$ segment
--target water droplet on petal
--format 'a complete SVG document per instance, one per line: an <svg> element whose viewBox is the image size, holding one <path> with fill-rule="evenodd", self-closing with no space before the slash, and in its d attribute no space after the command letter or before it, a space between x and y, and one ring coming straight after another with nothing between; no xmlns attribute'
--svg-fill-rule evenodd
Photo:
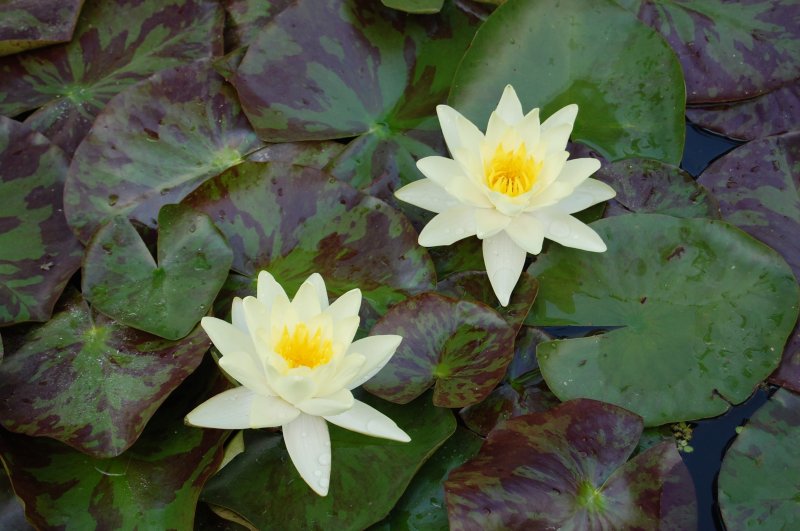
<svg viewBox="0 0 800 531"><path fill-rule="evenodd" d="M376 420L371 420L367 422L366 426L366 430L369 432L376 432L380 428L382 423L380 421Z"/></svg>
<svg viewBox="0 0 800 531"><path fill-rule="evenodd" d="M331 462L331 458L328 454L324 454L319 456L318 460L321 465L329 465Z"/></svg>
<svg viewBox="0 0 800 531"><path fill-rule="evenodd" d="M319 480L319 483L320 487L325 488L327 488L329 484L329 480L325 478L323 478Z"/></svg>
<svg viewBox="0 0 800 531"><path fill-rule="evenodd" d="M569 227L561 223L554 222L549 225L549 231L551 236L558 238L565 238L571 235L572 231Z"/></svg>
<svg viewBox="0 0 800 531"><path fill-rule="evenodd" d="M306 438L308 437L308 433L304 431L305 432L301 432L301 437Z"/></svg>
<svg viewBox="0 0 800 531"><path fill-rule="evenodd" d="M319 470L315 470L314 473L315 476L320 477L322 474L323 473Z"/></svg>

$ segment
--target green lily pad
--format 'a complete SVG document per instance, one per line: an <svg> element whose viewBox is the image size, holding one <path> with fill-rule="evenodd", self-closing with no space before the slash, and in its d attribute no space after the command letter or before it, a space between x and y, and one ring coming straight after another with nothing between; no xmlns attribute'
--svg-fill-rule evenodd
<svg viewBox="0 0 800 531"><path fill-rule="evenodd" d="M211 68L207 61L200 61L160 72L112 99L74 155L65 187L65 212L70 225L85 243L105 221L116 215L124 215L149 227L155 227L157 213L164 204L176 203L206 180L239 163L249 154L263 147L242 113L234 92Z"/></svg>
<svg viewBox="0 0 800 531"><path fill-rule="evenodd" d="M387 403L365 394L356 396L394 420L412 439L406 444L354 433L329 424L332 455L332 468L329 494L325 497L318 496L301 480L290 459L279 434L252 430L245 431L245 451L237 456L208 483L200 498L204 501L231 510L261 530L312 529L360 530L382 519L396 503L419 468L455 431L456 423L449 410L432 407L429 395L403 406Z"/></svg>
<svg viewBox="0 0 800 531"><path fill-rule="evenodd" d="M800 526L800 486L796 472L800 456L800 396L785 390L778 390L765 405L760 408L742 429L724 456L718 480L718 496L721 512L727 528L732 531L759 529L794 529Z"/></svg>
<svg viewBox="0 0 800 531"><path fill-rule="evenodd" d="M737 3L734 8L724 0L686 0L665 2L649 0L625 0L625 4L645 23L660 32L679 56L686 79L686 89L689 103L732 101L751 98L779 87L798 78L797 59L800 54L800 28L798 24L795 0L753 0Z"/></svg>
<svg viewBox="0 0 800 531"><path fill-rule="evenodd" d="M366 301L381 313L390 305L413 293L432 289L434 281L433 267L427 252L417 245L417 233L402 215L381 201L363 194L325 173L313 168L274 163L245 162L208 181L185 199L183 203L208 214L226 237L234 252L233 270L254 278L260 270L267 270L289 291L294 291L313 272L321 273L331 294L338 296L355 287L360 288Z"/></svg>
<svg viewBox="0 0 800 531"><path fill-rule="evenodd" d="M0 326L29 321L45 321L50 317L53 307L71 276L80 266L82 248L68 227L62 211L62 198L63 184L67 169L67 162L62 151L40 134L13 120L0 115L0 215Z"/></svg>
<svg viewBox="0 0 800 531"><path fill-rule="evenodd" d="M430 256L434 262L438 278L443 279L455 273L479 270L484 270L485 266L483 258L482 243L478 238L466 238L447 246L434 247L429 249ZM429 213L426 219L433 218ZM419 227L425 226L423 222Z"/></svg>
<svg viewBox="0 0 800 531"><path fill-rule="evenodd" d="M300 142L269 144L248 156L246 160L257 162L280 162L293 165L308 166L319 169L323 169L327 166L342 153L346 146L338 142L329 141L307 142Z"/></svg>
<svg viewBox="0 0 800 531"><path fill-rule="evenodd" d="M681 160L684 140L684 83L679 62L672 51L657 33L641 24L635 17L610 0L539 1L509 0L494 11L476 34L458 69L449 98L450 103L481 128L486 124L506 84L514 85L524 110L541 107L545 118L567 104L577 103L580 109L571 138L595 148L609 161L637 156L657 159L676 164Z"/></svg>
<svg viewBox="0 0 800 531"><path fill-rule="evenodd" d="M368 391L394 403L407 403L421 395L434 385L433 400L435 405L443 407L462 407L482 401L502 379L513 356L514 329L495 311L483 304L459 300L433 293L425 293L406 300L392 307L373 327L371 334L396 334L402 336L403 340L394 355L378 374L362 386Z"/></svg>
<svg viewBox="0 0 800 531"><path fill-rule="evenodd" d="M718 207L712 195L702 186L696 183L692 176L678 167L655 160L645 159L630 159L604 165L593 177L610 185L618 194L609 202L604 215L608 217L631 213L653 213L670 215L676 217L692 218L696 217L719 218Z"/></svg>
<svg viewBox="0 0 800 531"><path fill-rule="evenodd" d="M0 367L0 424L11 431L32 436L54 438L94 457L103 458L119 455L136 441L148 420L169 394L196 369L209 345L208 337L199 329L179 342L169 341L125 327L91 310L79 294L69 293L61 310L47 323L33 328L15 337L5 336L7 355Z"/></svg>
<svg viewBox="0 0 800 531"><path fill-rule="evenodd" d="M789 266L776 252L725 222L702 219L682 219L653 214L633 214L603 219L591 225L609 247L605 253L595 254L554 246L527 270L539 279L540 289L527 323L545 326L621 327L600 335L539 344L537 354L542 373L551 390L563 401L582 396L616 404L642 415L647 426L714 416L747 399L757 384L777 367L784 344L798 317L798 286Z"/></svg>
<svg viewBox="0 0 800 531"><path fill-rule="evenodd" d="M208 216L181 205L165 205L159 213L158 258L157 263L128 219L117 217L96 232L87 249L82 279L82 291L94 308L122 324L172 340L180 339L190 333L207 312L228 275L233 255L225 240Z"/></svg>
<svg viewBox="0 0 800 531"><path fill-rule="evenodd" d="M30 49L68 41L72 38L78 16L84 0L11 0L3 3L0 21L0 56L8 55Z"/></svg>
<svg viewBox="0 0 800 531"><path fill-rule="evenodd" d="M137 443L122 455L107 460L88 456L47 438L25 436L0 431L0 456L10 475L15 491L25 503L26 516L37 529L192 529L195 508L200 491L206 481L216 470L222 458L222 445L226 432L218 430L200 430L184 426L182 420L198 393L196 389L204 390L204 384L193 377L181 389L177 400L171 398L151 421Z"/></svg>
<svg viewBox="0 0 800 531"><path fill-rule="evenodd" d="M430 14L439 12L442 8L444 0L380 0L384 5L391 8L410 13L419 14Z"/></svg>
<svg viewBox="0 0 800 531"><path fill-rule="evenodd" d="M477 456L452 472L445 484L450 525L453 530L488 529L696 529L696 509L693 481L672 442L658 445L625 462L635 449L643 428L641 418L616 406L580 398L561 405L549 411L515 418L492 431Z"/></svg>
<svg viewBox="0 0 800 531"><path fill-rule="evenodd" d="M71 155L89 129L95 117L112 97L128 86L160 70L217 54L222 51L223 11L216 1L208 0L145 0L134 2L126 0L88 1L82 11L72 39L69 43L0 58L0 114L15 116L30 110L39 109L26 119L26 123L44 134Z"/></svg>

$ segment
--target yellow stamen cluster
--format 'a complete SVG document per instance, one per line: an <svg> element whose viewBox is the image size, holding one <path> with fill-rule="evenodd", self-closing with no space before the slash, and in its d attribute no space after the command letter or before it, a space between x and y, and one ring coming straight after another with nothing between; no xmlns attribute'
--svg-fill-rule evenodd
<svg viewBox="0 0 800 531"><path fill-rule="evenodd" d="M329 362L333 354L332 342L328 339L323 339L321 330L317 329L312 335L305 323L298 323L291 332L285 325L281 336L275 347L275 352L285 359L290 368L295 368L301 366L312 368Z"/></svg>
<svg viewBox="0 0 800 531"><path fill-rule="evenodd" d="M542 163L535 160L527 151L526 147L523 143L513 150L505 150L502 145L498 146L493 156L485 165L486 184L491 189L511 197L517 196L529 191L533 186L541 169Z"/></svg>

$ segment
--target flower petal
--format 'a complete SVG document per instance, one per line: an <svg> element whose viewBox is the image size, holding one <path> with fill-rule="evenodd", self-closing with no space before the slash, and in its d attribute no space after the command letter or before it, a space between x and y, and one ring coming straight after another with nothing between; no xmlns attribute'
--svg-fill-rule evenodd
<svg viewBox="0 0 800 531"><path fill-rule="evenodd" d="M518 280L524 266L526 251L518 245L503 231L493 236L483 240L483 255L488 277L495 293L502 306L507 306L512 292Z"/></svg>
<svg viewBox="0 0 800 531"><path fill-rule="evenodd" d="M347 389L353 389L367 381L380 371L390 359L395 352L402 340L402 337L398 335L376 335L363 338L353 342L348 350L348 356L358 354L364 355L365 361L355 376L347 385Z"/></svg>
<svg viewBox="0 0 800 531"><path fill-rule="evenodd" d="M267 379L270 386L278 395L289 403L294 405L304 401L315 395L317 390L317 384L309 375L295 374L281 374L271 366L269 364L266 368Z"/></svg>
<svg viewBox="0 0 800 531"><path fill-rule="evenodd" d="M326 312L338 319L359 314L362 299L362 295L360 289L356 288L347 292L334 301L328 308Z"/></svg>
<svg viewBox="0 0 800 531"><path fill-rule="evenodd" d="M541 129L539 113L539 108L534 108L528 113L516 127L526 146L529 152L533 152L538 144L539 144Z"/></svg>
<svg viewBox="0 0 800 531"><path fill-rule="evenodd" d="M249 330L246 321L243 308L242 301L241 297L234 297L232 303L231 312L231 316L232 324L243 332L249 335Z"/></svg>
<svg viewBox="0 0 800 531"><path fill-rule="evenodd" d="M238 387L219 394L202 403L188 414L185 419L186 423L194 426L225 429L239 429L272 427L279 426L292 421L300 414L299 410L279 398L260 395L245 387Z"/></svg>
<svg viewBox="0 0 800 531"><path fill-rule="evenodd" d="M467 206L459 206L447 210L437 215L424 227L419 236L419 244L425 247L448 245L462 239L476 234L475 208Z"/></svg>
<svg viewBox="0 0 800 531"><path fill-rule="evenodd" d="M512 85L508 84L505 88L498 104L494 112L502 118L509 125L514 126L523 119L523 113L520 101Z"/></svg>
<svg viewBox="0 0 800 531"><path fill-rule="evenodd" d="M438 156L430 156L418 160L416 164L421 173L426 177L443 188L446 188L452 181L456 179L464 173L462 167L454 160L449 158Z"/></svg>
<svg viewBox="0 0 800 531"><path fill-rule="evenodd" d="M219 360L219 366L231 377L244 386L256 392L266 395L274 395L267 381L264 369L260 362L249 356L243 354L235 356L228 355L222 356Z"/></svg>
<svg viewBox="0 0 800 531"><path fill-rule="evenodd" d="M360 317L356 315L337 319L333 327L333 341L335 345L341 347L341 352L345 352L346 350L352 342L360 323Z"/></svg>
<svg viewBox="0 0 800 531"><path fill-rule="evenodd" d="M546 132L542 132L540 137L539 144L545 155L556 152L564 151L572 131L572 126L569 124L560 124L550 128Z"/></svg>
<svg viewBox="0 0 800 531"><path fill-rule="evenodd" d="M551 129L560 125L569 125L570 129L573 127L578 111L578 104L570 104L557 111L541 124L541 130L543 135Z"/></svg>
<svg viewBox="0 0 800 531"><path fill-rule="evenodd" d="M558 181L569 185L573 188L577 187L580 183L584 182L588 177L600 169L601 163L597 159L589 158L579 158L577 159L567 160L564 164L558 177Z"/></svg>
<svg viewBox="0 0 800 531"><path fill-rule="evenodd" d="M429 179L420 179L401 188L395 192L395 197L405 202L435 213L440 213L447 209L458 205L459 201L450 194L441 186Z"/></svg>
<svg viewBox="0 0 800 531"><path fill-rule="evenodd" d="M476 226L476 234L479 239L484 239L493 236L510 224L512 218L503 214L497 210L493 209L478 209L474 210Z"/></svg>
<svg viewBox="0 0 800 531"><path fill-rule="evenodd" d="M301 285L291 303L299 321L305 322L320 314L322 310L320 303L320 299L318 295L317 287L318 286L306 279Z"/></svg>
<svg viewBox="0 0 800 531"><path fill-rule="evenodd" d="M517 245L528 253L536 255L541 252L545 234L544 225L540 220L531 215L521 214L513 219L509 225L505 228L505 232L513 241Z"/></svg>
<svg viewBox="0 0 800 531"><path fill-rule="evenodd" d="M596 252L603 252L608 248L597 233L579 220L554 208L550 208L532 213L545 224L545 237L567 247Z"/></svg>
<svg viewBox="0 0 800 531"><path fill-rule="evenodd" d="M320 307L322 312L328 307L329 303L328 297L327 290L323 277L318 273L314 273L309 276L305 282L308 282L315 286Z"/></svg>
<svg viewBox="0 0 800 531"><path fill-rule="evenodd" d="M327 424L323 418L301 413L295 420L283 426L283 435L285 444L290 457L301 478L319 495L326 496L328 492L331 466L331 454L329 434Z"/></svg>
<svg viewBox="0 0 800 531"><path fill-rule="evenodd" d="M288 303L288 297L280 284L279 285L273 276L266 271L261 271L259 274L257 284L257 299L269 309L276 298L285 299Z"/></svg>
<svg viewBox="0 0 800 531"><path fill-rule="evenodd" d="M297 404L296 407L304 413L315 416L336 415L344 412L353 406L354 400L352 393L346 389L339 389L338 391L329 395L322 397L314 397Z"/></svg>
<svg viewBox="0 0 800 531"><path fill-rule="evenodd" d="M446 105L438 105L436 109L443 135L449 149L452 154L455 150L463 147L471 151L477 151L484 137L480 130L470 121L453 108Z"/></svg>
<svg viewBox="0 0 800 531"><path fill-rule="evenodd" d="M403 442L408 442L412 439L402 430L387 416L362 402L355 400L353 406L348 410L340 414L332 416L326 416L325 419L336 425L349 430L367 435Z"/></svg>
<svg viewBox="0 0 800 531"><path fill-rule="evenodd" d="M252 338L258 343L262 341L269 341L271 330L270 324L271 320L271 313L260 300L251 296L243 298L242 304L244 316L246 322Z"/></svg>
<svg viewBox="0 0 800 531"><path fill-rule="evenodd" d="M335 370L323 376L321 371L318 380L318 385L317 396L325 396L344 388L349 389L353 389L348 385L361 373L361 369L364 365L366 361L366 357L360 353L347 353L341 360L335 368Z"/></svg>
<svg viewBox="0 0 800 531"><path fill-rule="evenodd" d="M615 190L605 183L597 180L589 178L576 187L572 194L562 199L552 207L565 213L570 214L574 213L606 200L613 198L616 194Z"/></svg>
<svg viewBox="0 0 800 531"><path fill-rule="evenodd" d="M204 330L220 353L224 356L234 356L249 355L255 351L253 343L250 336L237 327L230 323L214 317L203 317L201 320L201 325Z"/></svg>

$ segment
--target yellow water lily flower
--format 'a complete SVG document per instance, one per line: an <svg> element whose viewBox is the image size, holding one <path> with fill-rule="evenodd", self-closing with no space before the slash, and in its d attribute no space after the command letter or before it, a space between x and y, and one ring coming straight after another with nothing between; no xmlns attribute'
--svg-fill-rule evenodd
<svg viewBox="0 0 800 531"><path fill-rule="evenodd" d="M596 232L571 215L590 206L613 197L616 193L610 186L588 177L600 168L599 161L589 158L567 160L570 154L565 150L578 110L578 105L567 105L540 124L538 107L524 116L521 104L512 86L508 85L490 118L485 134L453 108L442 104L436 108L444 137L453 159L436 156L420 159L416 165L426 178L413 182L396 191L396 198L438 214L424 227L419 236L420 245L428 247L446 245L474 235L483 241L483 257L490 282L501 304L506 305L522 271L527 253L540 254L545 237L565 246L602 253L607 248Z"/></svg>
<svg viewBox="0 0 800 531"><path fill-rule="evenodd" d="M235 298L232 307L232 323L211 317L204 317L201 324L221 354L219 365L242 385L213 397L196 408L186 416L186 423L195 426L226 429L264 428L281 426L288 453L299 474L314 491L325 497L329 488L331 465L331 450L327 422L367 435L405 442L410 440L409 436L385 415L354 398L351 391L377 373L393 355L402 338L395 335L376 335L353 341L359 322L361 291L354 288L329 305L325 283L319 274L313 274L303 283L291 302L283 289L268 272L261 272L258 277L257 297Z"/></svg>

